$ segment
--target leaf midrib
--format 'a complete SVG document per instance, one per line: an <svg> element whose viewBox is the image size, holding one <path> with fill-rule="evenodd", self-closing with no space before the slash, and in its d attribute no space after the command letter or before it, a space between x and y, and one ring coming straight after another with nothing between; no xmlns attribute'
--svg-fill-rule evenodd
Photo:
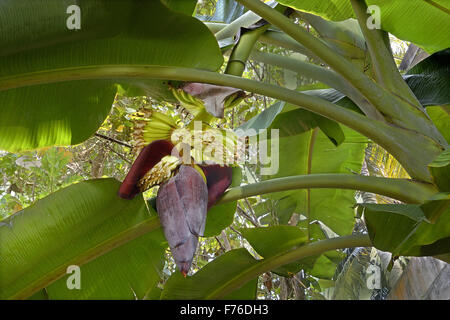
<svg viewBox="0 0 450 320"><path fill-rule="evenodd" d="M29 297L52 282L57 280L63 276L67 266L70 265L75 264L79 266L83 265L102 255L107 253L123 244L135 239L160 227L160 223L158 217L153 217L140 222L135 225L124 230L118 234L103 241L90 249L79 254L69 261L67 261L63 264L58 266L40 278L39 278L18 292L6 298L7 299L25 299Z"/></svg>

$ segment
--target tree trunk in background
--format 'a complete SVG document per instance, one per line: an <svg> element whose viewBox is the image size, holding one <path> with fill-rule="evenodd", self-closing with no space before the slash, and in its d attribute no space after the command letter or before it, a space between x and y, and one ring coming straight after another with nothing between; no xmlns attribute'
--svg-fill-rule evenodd
<svg viewBox="0 0 450 320"><path fill-rule="evenodd" d="M92 178L101 178L103 175L103 167L106 154L106 152L104 147L101 143L101 145L99 149L98 155L92 160L91 173Z"/></svg>
<svg viewBox="0 0 450 320"><path fill-rule="evenodd" d="M429 257L412 257L402 275L390 292L387 298L389 300L446 300L450 299L450 264L444 262L440 260Z"/></svg>

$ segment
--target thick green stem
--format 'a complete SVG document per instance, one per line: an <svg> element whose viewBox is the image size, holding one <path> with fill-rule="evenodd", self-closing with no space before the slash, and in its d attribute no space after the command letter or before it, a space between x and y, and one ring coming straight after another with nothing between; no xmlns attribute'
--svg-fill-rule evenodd
<svg viewBox="0 0 450 320"><path fill-rule="evenodd" d="M385 32L380 29L369 29L367 23L369 16L367 12L367 6L364 0L351 0L352 6L367 44L372 63L374 67L375 78L384 88L399 96L401 96L408 100L411 105L423 112L423 109L420 105L420 103L414 95L400 74L393 58L390 50L387 46L385 36Z"/></svg>
<svg viewBox="0 0 450 320"><path fill-rule="evenodd" d="M275 192L299 189L326 188L333 188L357 190L374 193L386 196L408 203L422 203L438 191L429 184L414 182L409 180L367 176L352 174L312 174L308 175L302 175L279 178L272 179L252 184L232 188L226 192L219 202L220 203L228 202L252 196Z"/></svg>
<svg viewBox="0 0 450 320"><path fill-rule="evenodd" d="M375 140L383 140L385 133L381 139L379 124L360 114L333 104L325 100L273 85L230 75L225 75L214 72L178 67L168 67L141 65L106 65L104 66L95 66L68 68L23 74L8 77L0 78L0 91L10 89L35 85L76 80L93 79L165 79L208 83L238 88L289 102L344 124L369 137L380 136Z"/></svg>
<svg viewBox="0 0 450 320"><path fill-rule="evenodd" d="M249 30L241 33L240 38L238 42L234 47L229 59L225 72L227 74L238 76L242 76L243 72L244 72L247 60L250 54L253 49L256 42L260 36L262 34L268 29L269 25L265 25L253 30Z"/></svg>
<svg viewBox="0 0 450 320"><path fill-rule="evenodd" d="M327 69L308 62L301 61L301 60L274 54L257 51L253 51L251 54L251 58L257 61L267 64L275 65L296 72L303 77L317 80L336 89L347 96L354 101L369 118L384 121L383 116L374 107L369 104L365 98L338 74L332 70Z"/></svg>
<svg viewBox="0 0 450 320"><path fill-rule="evenodd" d="M260 42L285 48L286 49L303 54L313 59L318 62L322 62L322 60L304 46L300 44L291 37L282 32L269 30L262 35L259 40Z"/></svg>
<svg viewBox="0 0 450 320"><path fill-rule="evenodd" d="M250 57L256 61L277 66L297 72L301 76L312 79L317 80L341 91L341 92L346 90L342 85L343 79L336 72L314 64L285 56L254 50L251 54Z"/></svg>
<svg viewBox="0 0 450 320"><path fill-rule="evenodd" d="M376 120L370 119L365 116L322 99L273 85L239 77L201 70L188 68L141 65L103 65L99 66L76 67L43 71L22 74L0 78L0 91L34 85L88 79L160 79L199 82L232 87L263 95L288 102L343 124L368 137L380 145L395 157L413 178L425 181L432 181L426 165L433 161L436 156L442 152L443 148L428 137L406 130L392 126Z"/></svg>
<svg viewBox="0 0 450 320"><path fill-rule="evenodd" d="M373 81L362 72L355 67L352 63L343 57L337 54L328 46L324 43L280 13L265 4L259 0L236 0L275 26L279 27L283 31L297 41L302 44L324 61L332 68L340 74L358 90L364 95L367 100L381 112L389 117L390 121L401 127L410 129L432 138L439 143L445 143L445 140L433 124L424 113L412 106L403 99L392 94Z"/></svg>
<svg viewBox="0 0 450 320"><path fill-rule="evenodd" d="M224 284L217 288L206 297L206 299L219 299L224 297L237 289L249 281L264 273L273 270L289 263L291 263L307 257L319 255L327 251L346 248L357 247L365 247L372 246L370 239L368 235L351 235L323 240L307 244L292 250L278 254L260 261L253 266L240 273L238 276L232 277Z"/></svg>

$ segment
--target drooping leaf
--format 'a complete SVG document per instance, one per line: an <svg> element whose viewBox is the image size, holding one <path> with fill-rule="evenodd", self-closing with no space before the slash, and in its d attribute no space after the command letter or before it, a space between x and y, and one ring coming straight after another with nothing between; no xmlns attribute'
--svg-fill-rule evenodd
<svg viewBox="0 0 450 320"><path fill-rule="evenodd" d="M363 161L366 139L352 130L342 126L345 137L345 141L337 147L319 130L315 129L291 136L286 136L279 138L279 172L270 176L263 176L264 179L320 173L340 173L359 172ZM355 203L354 191L339 189L306 189L274 193L269 195L271 199L276 200L289 195L298 200L295 212L304 215L311 222L318 219L338 235L350 234L354 223L354 212L352 207ZM280 137L284 129L280 126ZM308 229L312 226L308 224Z"/></svg>
<svg viewBox="0 0 450 320"><path fill-rule="evenodd" d="M293 110L279 114L274 120L269 129L283 128L280 131L280 137L290 136L302 133L317 127L324 133L335 146L339 146L345 139L344 133L339 124L331 120L301 108L297 108Z"/></svg>
<svg viewBox="0 0 450 320"><path fill-rule="evenodd" d="M0 42L0 74L4 77L33 72L46 71L69 67L117 65L145 65L180 66L216 70L220 67L223 59L216 41L210 31L199 21L192 17L172 11L158 1L114 0L79 1L82 17L82 26L80 30L71 30L66 27L66 20L69 16L65 11L72 2L55 0L4 1L0 5L0 29L4 36ZM172 97L166 81L154 80L143 80L123 81L113 79L105 80L73 81L12 89L0 92L2 107L0 122L0 148L11 151L26 150L55 144L63 145L80 143L93 134L104 120L110 109L116 92L115 83L119 82L126 88L132 86L155 98ZM118 24L117 16L121 17Z"/></svg>
<svg viewBox="0 0 450 320"><path fill-rule="evenodd" d="M342 267L342 269L337 276L332 295L332 299L341 300L356 300L360 299L360 291L367 284L364 282L366 269L370 262L370 252L365 248L356 248L348 258Z"/></svg>
<svg viewBox="0 0 450 320"><path fill-rule="evenodd" d="M67 285L69 278L72 274L70 273L48 286L46 290L49 299L54 300L70 300L74 299L79 300L98 300L111 299L132 300L146 298L160 280L160 274L164 265L164 253L167 247L167 243L162 233L161 228L150 233L131 241L96 259L80 267L80 290L73 289L69 289Z"/></svg>
<svg viewBox="0 0 450 320"><path fill-rule="evenodd" d="M259 130L268 129L277 129L281 128L284 130L280 130L280 137L295 135L309 130L313 128L318 127L325 133L334 144L338 145L343 142L345 138L344 134L339 125L335 122L319 115L313 113L307 110L298 108L290 104L286 104L283 102L277 102L236 129L236 131L241 130L245 131L247 135L251 136L259 134ZM340 98L345 97L336 91L339 95ZM307 95L310 91L305 91Z"/></svg>
<svg viewBox="0 0 450 320"><path fill-rule="evenodd" d="M434 124L446 140L448 143L450 140L450 130L448 130L448 123L450 123L450 105L446 105L448 106L429 106L426 110L428 114L432 120Z"/></svg>
<svg viewBox="0 0 450 320"><path fill-rule="evenodd" d="M449 192L450 190L450 148L445 149L440 155L438 155L434 161L428 165L428 167L432 176L433 181L438 187L440 191Z"/></svg>
<svg viewBox="0 0 450 320"><path fill-rule="evenodd" d="M308 240L305 232L299 228L292 226L270 226L272 227L256 228L245 228L240 230L242 234L259 254L264 257L269 257L305 244Z"/></svg>
<svg viewBox="0 0 450 320"><path fill-rule="evenodd" d="M294 226L273 226L261 228L248 228L240 230L243 235L257 252L265 258L269 258L303 245L307 242L308 236L306 231ZM331 279L335 271L338 261L343 258L342 254L336 251L331 251L320 255L311 256L288 264L273 270L276 273L287 277L297 273L302 269L307 270L309 274L320 278Z"/></svg>
<svg viewBox="0 0 450 320"><path fill-rule="evenodd" d="M297 203L296 199L291 196L287 196L282 198L277 201L275 210L278 217L278 222L283 225L284 224L288 224L289 221L296 208L297 204Z"/></svg>
<svg viewBox="0 0 450 320"><path fill-rule="evenodd" d="M419 100L423 106L438 105L446 105L450 104L450 48L442 51L434 53L434 54L420 62L407 72L404 78L408 85Z"/></svg>
<svg viewBox="0 0 450 320"><path fill-rule="evenodd" d="M205 237L209 237L219 235L221 231L229 226L233 221L237 206L237 201L232 201L234 202L230 202L213 206L208 212L206 221L206 225L204 235Z"/></svg>
<svg viewBox="0 0 450 320"><path fill-rule="evenodd" d="M179 274L173 274L166 283L160 299L171 299L175 300L182 299L198 300L212 298L216 299L218 295L223 299L243 299L250 300L256 298L256 291L257 279L253 279L246 283L236 290L222 296L221 287L227 283L232 277L253 265L255 265L259 262L251 256L246 249L242 248L229 251L209 263L192 276L184 278Z"/></svg>
<svg viewBox="0 0 450 320"><path fill-rule="evenodd" d="M420 206L425 215L428 221L435 223L439 217L443 214L449 209L450 205L450 192L441 192L443 193L438 193L434 195L424 203Z"/></svg>
<svg viewBox="0 0 450 320"><path fill-rule="evenodd" d="M450 210L448 207L444 212L440 214L436 221L432 224L428 222L422 207L418 205L400 204L361 204L364 209L364 217L372 242L377 249L391 252L393 256L404 255L411 255L415 256L445 254L450 252Z"/></svg>
<svg viewBox="0 0 450 320"><path fill-rule="evenodd" d="M256 130L253 132L247 131L248 135L254 135L258 134L259 130L267 129L271 124L275 118L283 109L286 102L278 101L257 115L246 122L236 129L236 131L241 130L245 131L250 130Z"/></svg>
<svg viewBox="0 0 450 320"><path fill-rule="evenodd" d="M113 249L143 234L159 227L159 220L155 214L148 211L142 198L138 197L132 200L123 200L116 195L120 184L112 179L100 179L78 183L58 191L0 222L0 249L2 262L0 268L0 298L25 298L45 287L66 274L66 268L70 265L82 265L103 254L110 252L112 261L125 254L131 255L134 250L137 255L130 259L130 265L126 261L121 261L123 268L109 268L116 271L120 284L117 288L126 288L126 292L111 291L107 292L99 287L101 281L108 278L97 272L101 262L92 268L87 268L86 273L90 279L95 279L100 282L85 285L93 290L92 295L129 298L133 288L138 296L142 296L145 285L153 281L152 270L147 270L145 275L139 273L143 270L137 261L144 261L154 249L143 250L134 248L132 244L115 253ZM156 255L147 261L149 268L157 263L161 256ZM145 280L142 285L135 285L137 275L142 275ZM140 245L147 240L137 238L134 244ZM137 262L140 269L134 270ZM131 283L132 288L124 284Z"/></svg>

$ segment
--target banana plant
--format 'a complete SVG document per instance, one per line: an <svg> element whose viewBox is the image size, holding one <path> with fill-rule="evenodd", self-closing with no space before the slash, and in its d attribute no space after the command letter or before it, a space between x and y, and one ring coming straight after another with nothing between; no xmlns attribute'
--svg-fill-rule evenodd
<svg viewBox="0 0 450 320"><path fill-rule="evenodd" d="M121 183L110 178L87 181L69 186L0 221L0 299L48 298L53 299L131 298L194 299L254 299L258 275L271 271L288 276L304 269L325 280L330 273L326 266L337 266L342 248L374 246L393 255L436 256L446 260L450 251L449 145L448 106L449 7L422 1L335 0L332 5L325 1L283 0L279 1L237 0L248 11L235 20L201 22L192 16L197 1L78 0L79 11L69 11L70 1L42 0L0 1L0 148L11 152L80 143L92 136L107 116L116 93L150 96L156 100L180 104L207 127L254 93L278 101L243 126L256 129L272 128L280 130L280 172L245 186L225 166L183 166L172 156L174 132L182 129L166 115L153 114L143 124L136 147L140 152L126 179ZM187 278L199 236L216 236L233 221L237 201L255 196L279 204L289 198L289 218L295 210L305 218L296 224L242 229L241 233L254 250L250 252L243 248L227 251ZM324 84L327 89L303 91L246 78L243 73L249 60L284 68ZM367 142L376 143L396 159L407 172L409 179L359 175ZM399 72L389 45L388 32L425 49L431 56L404 75ZM398 204L358 204L357 211L363 215L369 233L352 235L355 213L354 190L370 192L399 200ZM162 289L158 287L166 247L170 248L182 274L173 274ZM257 50L261 43L299 52L310 58L302 60ZM82 290L69 290L70 266L81 267ZM157 198L147 202L139 193L156 184L160 185ZM426 106L439 106L441 113L430 112ZM367 22L379 19L379 27L373 29ZM68 27L73 19L80 21L79 28ZM376 4L379 17L370 14ZM223 46L224 38L234 39Z"/></svg>

